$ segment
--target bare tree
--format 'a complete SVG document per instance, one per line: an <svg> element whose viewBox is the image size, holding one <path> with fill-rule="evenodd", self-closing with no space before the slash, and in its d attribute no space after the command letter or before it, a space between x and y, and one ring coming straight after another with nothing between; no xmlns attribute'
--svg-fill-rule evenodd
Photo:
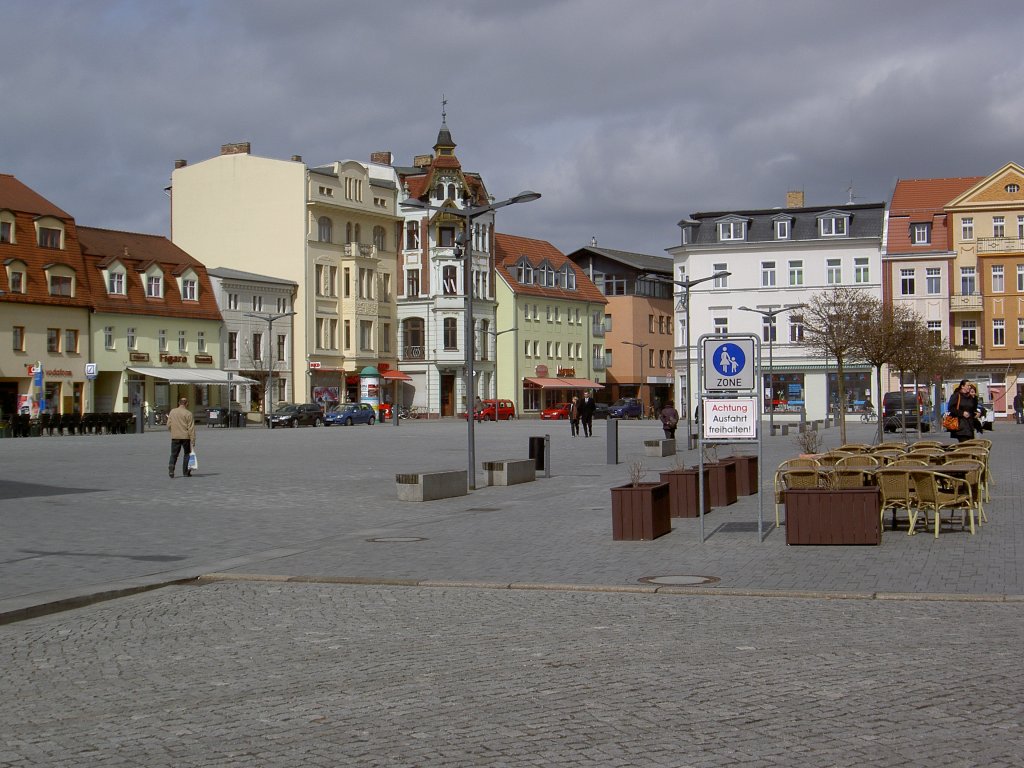
<svg viewBox="0 0 1024 768"><path fill-rule="evenodd" d="M902 304L887 304L876 298L868 298L865 303L864 312L857 320L858 340L855 349L856 355L870 363L875 370L876 385L881 407L884 390L882 384L882 368L897 359L901 352L919 341L915 334L916 329L924 329L924 324L908 305ZM876 441L881 442L884 429L883 419L879 417Z"/></svg>
<svg viewBox="0 0 1024 768"><path fill-rule="evenodd" d="M855 356L859 340L860 319L870 313L871 297L864 290L841 286L816 293L809 299L807 307L804 311L804 342L813 349L836 360L838 379L838 393L840 405L839 423L842 443L847 443L845 417L842 410L845 402L845 367L847 362Z"/></svg>

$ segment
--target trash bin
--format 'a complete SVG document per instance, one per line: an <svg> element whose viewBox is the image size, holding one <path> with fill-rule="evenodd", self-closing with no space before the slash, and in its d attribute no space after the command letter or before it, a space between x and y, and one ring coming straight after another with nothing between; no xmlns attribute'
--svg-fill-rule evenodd
<svg viewBox="0 0 1024 768"><path fill-rule="evenodd" d="M247 423L247 414L243 411L236 414L236 426L241 428L242 427L246 427Z"/></svg>
<svg viewBox="0 0 1024 768"><path fill-rule="evenodd" d="M545 469L545 437L531 436L529 439L529 449L528 458L535 459L535 469L540 470Z"/></svg>
<svg viewBox="0 0 1024 768"><path fill-rule="evenodd" d="M10 438L12 435L12 430L10 422L6 421L0 421L0 438Z"/></svg>

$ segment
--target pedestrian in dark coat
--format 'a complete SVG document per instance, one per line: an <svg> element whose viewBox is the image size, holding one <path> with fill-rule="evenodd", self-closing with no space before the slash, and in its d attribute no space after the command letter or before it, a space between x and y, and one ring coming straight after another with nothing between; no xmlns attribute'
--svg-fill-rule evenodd
<svg viewBox="0 0 1024 768"><path fill-rule="evenodd" d="M979 408L976 391L968 380L964 379L951 396L947 404L947 413L958 419L958 426L956 430L950 430L950 435L959 442L973 439L982 413Z"/></svg>
<svg viewBox="0 0 1024 768"><path fill-rule="evenodd" d="M679 419L678 411L675 409L673 400L669 400L661 410L659 416L664 432L666 438L671 439L675 439L675 434Z"/></svg>
<svg viewBox="0 0 1024 768"><path fill-rule="evenodd" d="M1017 424L1021 424L1024 423L1024 396L1019 391L1013 399L1013 406L1015 414L1015 419Z"/></svg>
<svg viewBox="0 0 1024 768"><path fill-rule="evenodd" d="M585 393L583 400L579 404L580 417L582 422L584 435L586 437L592 436L593 417L596 409L596 404L592 395L589 391Z"/></svg>

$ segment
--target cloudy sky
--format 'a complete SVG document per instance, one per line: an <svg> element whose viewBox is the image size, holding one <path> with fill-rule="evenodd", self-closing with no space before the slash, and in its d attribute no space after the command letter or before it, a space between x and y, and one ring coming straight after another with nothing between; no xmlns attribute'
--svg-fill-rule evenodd
<svg viewBox="0 0 1024 768"><path fill-rule="evenodd" d="M0 0L5 33L0 55L0 172L13 174L86 225L168 235L170 203L164 191L176 158L196 163L217 154L224 142L251 141L254 154L284 159L299 153L310 166L342 159L367 160L374 150L390 150L402 166L431 149L440 126L442 93L447 99L447 120L464 168L481 173L490 192L500 199L529 188L543 193L542 200L501 211L498 230L548 240L566 252L587 244L657 254L678 243L678 220L695 211L784 206L786 190L802 189L808 205L843 203L853 194L858 202L888 201L896 179L985 175L1009 161L1022 162L1024 115L1024 6L1017 0L468 0Z"/></svg>

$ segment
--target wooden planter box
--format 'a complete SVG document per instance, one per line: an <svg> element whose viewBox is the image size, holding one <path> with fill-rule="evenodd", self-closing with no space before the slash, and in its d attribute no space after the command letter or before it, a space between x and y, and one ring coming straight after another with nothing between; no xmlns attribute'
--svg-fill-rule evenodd
<svg viewBox="0 0 1024 768"><path fill-rule="evenodd" d="M611 488L613 540L652 540L671 531L670 489L668 483L641 483L637 486L628 485Z"/></svg>
<svg viewBox="0 0 1024 768"><path fill-rule="evenodd" d="M737 465L733 462L720 461L716 463L704 465L709 473L709 482L706 487L706 492L710 499L711 507L722 507L735 503L737 499Z"/></svg>
<svg viewBox="0 0 1024 768"><path fill-rule="evenodd" d="M879 489L873 487L852 489L812 489L790 490L785 493L786 527L786 543L792 545L877 545L881 543L881 526L880 519L881 497Z"/></svg>
<svg viewBox="0 0 1024 768"><path fill-rule="evenodd" d="M758 457L754 455L737 455L722 461L735 463L737 471L737 496L748 496L757 494L759 490Z"/></svg>
<svg viewBox="0 0 1024 768"><path fill-rule="evenodd" d="M660 477L661 481L669 484L671 516L693 518L699 516L699 471L696 467L691 469L677 469L661 472ZM707 467L704 471L705 494L704 514L711 512L710 496L708 492L709 481Z"/></svg>

